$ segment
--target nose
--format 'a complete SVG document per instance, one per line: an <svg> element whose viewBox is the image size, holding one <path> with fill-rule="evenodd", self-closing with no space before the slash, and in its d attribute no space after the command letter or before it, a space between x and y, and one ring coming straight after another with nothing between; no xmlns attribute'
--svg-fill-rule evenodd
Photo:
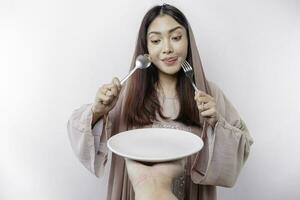
<svg viewBox="0 0 300 200"><path fill-rule="evenodd" d="M163 46L163 53L168 54L172 53L173 51L173 49L169 41L166 41Z"/></svg>

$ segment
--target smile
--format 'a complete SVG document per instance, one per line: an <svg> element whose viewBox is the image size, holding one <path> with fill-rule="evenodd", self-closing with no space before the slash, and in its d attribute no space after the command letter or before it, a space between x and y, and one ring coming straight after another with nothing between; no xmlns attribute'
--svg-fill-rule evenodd
<svg viewBox="0 0 300 200"><path fill-rule="evenodd" d="M163 60L164 63L168 65L172 65L176 63L178 59L177 57L172 59Z"/></svg>

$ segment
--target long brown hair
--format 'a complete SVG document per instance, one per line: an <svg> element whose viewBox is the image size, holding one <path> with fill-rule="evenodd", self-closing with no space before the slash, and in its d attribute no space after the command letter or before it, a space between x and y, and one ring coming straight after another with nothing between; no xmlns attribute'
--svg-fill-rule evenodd
<svg viewBox="0 0 300 200"><path fill-rule="evenodd" d="M139 127L151 124L156 120L156 112L164 119L168 117L163 116L161 104L160 105L155 86L158 80L158 68L153 64L145 70L137 70L127 83L127 94L125 98L124 116L128 126L135 126ZM147 41L147 31L150 24L158 15L169 15L186 29L188 38L188 51L186 60L192 64L192 59L188 26L188 21L182 12L173 6L166 4L160 6L155 6L147 12L143 19L139 30L135 53L134 56L133 61L135 61L136 57L141 54L148 54ZM189 81L184 74L182 68L177 74L177 83L176 88L180 105L180 111L178 116L174 121L179 121L187 125L201 126L199 120L199 114L194 97L194 90ZM134 63L132 63L131 70L134 66Z"/></svg>

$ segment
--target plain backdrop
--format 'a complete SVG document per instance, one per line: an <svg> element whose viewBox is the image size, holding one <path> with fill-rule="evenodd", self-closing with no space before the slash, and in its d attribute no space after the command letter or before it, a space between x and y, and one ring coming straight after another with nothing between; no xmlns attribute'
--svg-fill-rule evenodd
<svg viewBox="0 0 300 200"><path fill-rule="evenodd" d="M234 188L219 188L218 195L220 200L294 200L299 199L300 160L299 130L300 110L300 69L300 2L285 0L245 0L152 1L138 0L130 1L61 0L0 0L0 87L1 91L0 116L0 200L86 200L105 200L109 168L109 162L104 177L100 180L87 171L74 155L68 139L66 125L73 110L84 104L93 102L97 89L103 84L111 81L114 76L123 78L129 70L139 26L144 15L152 6L166 2L178 7L187 17L193 29L207 78L219 86L235 106L246 123L255 141L252 147L250 156Z"/></svg>

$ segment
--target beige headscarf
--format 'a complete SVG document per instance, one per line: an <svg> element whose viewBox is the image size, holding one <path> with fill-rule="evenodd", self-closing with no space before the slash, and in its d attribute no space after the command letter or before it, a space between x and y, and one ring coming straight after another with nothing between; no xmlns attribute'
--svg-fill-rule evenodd
<svg viewBox="0 0 300 200"><path fill-rule="evenodd" d="M196 43L191 26L188 23L189 33L190 42L189 44L191 48L192 59L192 63L191 64L193 67L196 85L199 90L203 91L208 94L211 95L211 91L210 89L203 70L202 64L198 50ZM191 167L187 173L188 173L189 176L192 170L193 171L195 176L202 176L202 174L198 174L199 170L199 168L204 169L206 168L206 163L199 163L200 155L202 154L206 154L206 152L203 152L207 149L203 149L201 153L201 151L191 157L192 163ZM205 119L200 115L199 118L203 128L201 131L200 137L204 140L206 135L208 125L209 125Z"/></svg>

